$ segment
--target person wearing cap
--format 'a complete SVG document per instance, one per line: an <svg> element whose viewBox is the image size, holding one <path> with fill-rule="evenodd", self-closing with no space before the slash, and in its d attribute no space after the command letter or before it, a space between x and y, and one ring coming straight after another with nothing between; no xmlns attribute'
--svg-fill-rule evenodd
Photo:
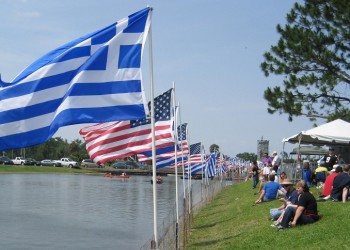
<svg viewBox="0 0 350 250"><path fill-rule="evenodd" d="M282 231L290 226L294 227L298 224L306 224L313 223L319 220L318 209L316 200L314 196L310 193L305 181L301 180L296 185L296 189L299 195L297 203L297 208L289 207L286 208L283 217L281 221L281 225L278 227L278 231Z"/></svg>
<svg viewBox="0 0 350 250"><path fill-rule="evenodd" d="M284 211L287 207L291 206L296 208L298 206L296 206L298 199L299 194L296 190L293 185L293 181L288 179L285 179L281 184L281 185L286 191L285 197L278 200L284 203L278 208L276 208L270 209L270 213L271 217L272 220L276 220L271 226L275 227L279 225L280 224L283 217Z"/></svg>
<svg viewBox="0 0 350 250"><path fill-rule="evenodd" d="M344 204L347 200L349 195L350 179L350 174L349 176L350 170L350 166L348 165L344 165L343 168L343 173L340 174L334 178L333 185L331 193L331 197L333 201L342 201Z"/></svg>
<svg viewBox="0 0 350 250"><path fill-rule="evenodd" d="M277 151L273 151L272 155L273 155L272 165L273 169L276 173L278 173L278 169L281 163L281 159L278 154Z"/></svg>
<svg viewBox="0 0 350 250"><path fill-rule="evenodd" d="M329 172L330 171L333 169L333 165L338 163L338 159L336 155L335 154L334 149L333 147L329 147L328 155L325 155L323 158L324 163L325 161L325 166Z"/></svg>
<svg viewBox="0 0 350 250"><path fill-rule="evenodd" d="M326 177L325 184L324 182L322 194L320 198L322 198L322 200L320 201L328 200L330 197L333 184L335 177L339 175L339 174L343 172L343 168L337 164L333 166L333 170L332 170L330 175Z"/></svg>

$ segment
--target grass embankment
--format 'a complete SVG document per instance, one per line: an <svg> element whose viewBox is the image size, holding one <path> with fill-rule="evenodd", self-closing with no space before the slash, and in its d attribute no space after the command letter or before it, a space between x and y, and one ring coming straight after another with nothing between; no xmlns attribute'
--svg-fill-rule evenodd
<svg viewBox="0 0 350 250"><path fill-rule="evenodd" d="M193 221L190 239L187 249L231 249L342 249L350 249L350 242L349 238L350 228L350 202L346 203L328 201L326 202L318 202L318 209L322 217L319 221L313 224L298 226L278 233L276 228L269 226L273 223L269 220L269 209L280 206L281 202L277 201L267 202L260 205L252 205L257 198L251 186L251 181L239 183L227 187L209 204L200 211L196 216ZM318 199L318 190L312 187L311 191Z"/></svg>
<svg viewBox="0 0 350 250"><path fill-rule="evenodd" d="M0 165L0 173L79 173L84 174L91 173L95 173L97 172L85 169L68 168L62 167L39 166L27 166L7 165Z"/></svg>

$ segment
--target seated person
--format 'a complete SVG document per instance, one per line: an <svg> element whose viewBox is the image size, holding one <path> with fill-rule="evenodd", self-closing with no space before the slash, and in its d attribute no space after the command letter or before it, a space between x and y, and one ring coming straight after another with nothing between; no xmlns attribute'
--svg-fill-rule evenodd
<svg viewBox="0 0 350 250"><path fill-rule="evenodd" d="M279 182L281 185L286 178L287 180L287 176L285 172L281 172L279 178Z"/></svg>
<svg viewBox="0 0 350 250"><path fill-rule="evenodd" d="M291 180L285 179L281 184L282 186L286 191L285 197L279 199L279 200L284 203L278 208L274 208L270 209L270 212L272 219L277 221L270 226L278 226L282 219L281 214L282 216L283 212L287 206L293 205L296 207L299 195L295 188L293 187L293 183Z"/></svg>
<svg viewBox="0 0 350 250"><path fill-rule="evenodd" d="M269 180L268 182L264 184L263 189L261 193L259 198L255 201L255 204L259 204L264 201L269 201L274 200L277 198L278 190L282 190L283 193L287 193L286 192L281 185L277 182L275 182L275 176L273 175L269 175Z"/></svg>
<svg viewBox="0 0 350 250"><path fill-rule="evenodd" d="M316 222L319 218L316 199L309 191L309 189L305 181L299 181L296 185L296 189L300 196L299 197L296 208L290 206L286 208L282 219L281 224L278 228L279 231L282 231L289 227L289 223L293 227L299 224L306 224Z"/></svg>
<svg viewBox="0 0 350 250"><path fill-rule="evenodd" d="M320 162L319 166L316 168L315 173L316 178L317 188L323 188L323 185L328 174L328 172L327 168L323 166L324 164L324 162Z"/></svg>
<svg viewBox="0 0 350 250"><path fill-rule="evenodd" d="M329 176L327 176L324 184L322 193L321 198L322 196L323 200L328 200L330 197L333 184L335 177L339 175L339 174L343 172L343 171L342 167L338 165L334 165L334 167Z"/></svg>
<svg viewBox="0 0 350 250"><path fill-rule="evenodd" d="M334 201L338 201L342 200L345 203L347 201L349 194L350 180L350 176L349 174L350 170L350 166L348 165L344 165L343 168L343 173L340 174L334 178L333 185L331 193L331 197L333 200Z"/></svg>

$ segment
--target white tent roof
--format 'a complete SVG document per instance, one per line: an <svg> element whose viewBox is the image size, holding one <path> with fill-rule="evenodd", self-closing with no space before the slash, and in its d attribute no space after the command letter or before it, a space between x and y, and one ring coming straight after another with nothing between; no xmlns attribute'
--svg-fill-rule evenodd
<svg viewBox="0 0 350 250"><path fill-rule="evenodd" d="M301 144L328 145L334 144L341 145L350 145L350 123L339 119L333 121L319 126L306 131L302 131L299 133L287 138L283 139L282 142L297 143L299 142L299 137L301 136Z"/></svg>

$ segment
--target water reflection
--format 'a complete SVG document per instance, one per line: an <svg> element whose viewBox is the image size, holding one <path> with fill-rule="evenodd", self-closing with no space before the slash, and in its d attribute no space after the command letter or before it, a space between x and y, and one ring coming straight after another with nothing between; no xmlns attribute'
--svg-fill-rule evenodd
<svg viewBox="0 0 350 250"><path fill-rule="evenodd" d="M2 239L0 243L0 249L26 249L30 250L47 249L138 249L153 235L153 194L149 176L132 176L128 179L112 179L99 176L77 175L41 174L0 174L0 227L2 234ZM159 223L166 217L175 204L175 177L164 177L164 184L157 185L158 193L158 219ZM182 185L179 180L180 195L182 191Z"/></svg>

